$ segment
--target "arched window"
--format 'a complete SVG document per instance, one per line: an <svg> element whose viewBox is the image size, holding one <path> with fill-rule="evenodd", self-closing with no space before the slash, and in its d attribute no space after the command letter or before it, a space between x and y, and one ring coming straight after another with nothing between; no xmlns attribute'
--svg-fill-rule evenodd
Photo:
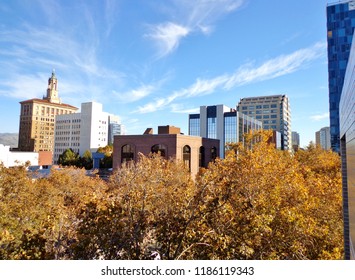
<svg viewBox="0 0 355 280"><path fill-rule="evenodd" d="M213 146L211 149L211 159L214 161L217 157L217 148Z"/></svg>
<svg viewBox="0 0 355 280"><path fill-rule="evenodd" d="M199 149L199 167L205 167L205 149L202 145Z"/></svg>
<svg viewBox="0 0 355 280"><path fill-rule="evenodd" d="M132 146L128 144L123 146L122 145L121 152L121 163L132 161L134 158L134 150Z"/></svg>
<svg viewBox="0 0 355 280"><path fill-rule="evenodd" d="M151 152L154 153L159 153L162 157L166 157L167 153L167 147L165 145L161 144L157 144L153 146L152 145Z"/></svg>
<svg viewBox="0 0 355 280"><path fill-rule="evenodd" d="M185 165L188 169L190 172L191 170L191 148L187 145L186 144L183 148L183 161Z"/></svg>

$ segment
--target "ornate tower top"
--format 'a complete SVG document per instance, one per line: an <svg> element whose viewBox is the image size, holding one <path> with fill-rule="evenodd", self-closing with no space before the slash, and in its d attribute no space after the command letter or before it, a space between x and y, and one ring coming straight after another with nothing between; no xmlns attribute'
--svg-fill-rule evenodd
<svg viewBox="0 0 355 280"><path fill-rule="evenodd" d="M61 101L58 95L57 85L58 83L57 79L55 75L55 71L53 68L52 73L52 75L48 80L47 96L43 98L43 99L47 100L52 103L61 103Z"/></svg>

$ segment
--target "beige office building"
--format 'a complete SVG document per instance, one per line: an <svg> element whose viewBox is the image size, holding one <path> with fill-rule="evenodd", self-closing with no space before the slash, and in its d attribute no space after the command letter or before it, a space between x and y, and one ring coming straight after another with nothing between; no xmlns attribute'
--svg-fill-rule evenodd
<svg viewBox="0 0 355 280"><path fill-rule="evenodd" d="M51 78L50 76L48 82L47 95L40 99L36 98L20 102L21 106L19 132L19 140L18 149L21 151L32 151L36 152L43 151L49 151L53 152L54 146L54 134L55 116L58 115L75 113L78 109L77 107L62 103L58 95L58 81L53 70Z"/></svg>
<svg viewBox="0 0 355 280"><path fill-rule="evenodd" d="M291 134L291 111L288 97L285 95L274 95L272 96L262 96L258 97L242 98L238 104L237 111L242 113L262 122L263 129L268 130L272 130L281 132L281 149L288 150L292 149Z"/></svg>

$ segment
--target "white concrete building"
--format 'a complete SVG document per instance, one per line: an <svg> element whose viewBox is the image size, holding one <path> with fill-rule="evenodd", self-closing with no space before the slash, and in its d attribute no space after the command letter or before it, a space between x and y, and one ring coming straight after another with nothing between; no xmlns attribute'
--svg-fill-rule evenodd
<svg viewBox="0 0 355 280"><path fill-rule="evenodd" d="M39 153L37 152L16 152L10 151L10 146L6 146L2 144L0 144L0 164L2 164L6 167L11 167L24 165L28 163L32 166L37 166L39 163Z"/></svg>
<svg viewBox="0 0 355 280"><path fill-rule="evenodd" d="M54 153L53 162L57 163L59 156L66 150L70 148L75 152L81 155L83 155L85 151L89 150L94 153L100 147L105 147L109 142L109 130L110 117L114 116L102 111L104 110L102 104L95 102L87 102L81 104L81 112L77 113L57 116L55 123L55 130Z"/></svg>

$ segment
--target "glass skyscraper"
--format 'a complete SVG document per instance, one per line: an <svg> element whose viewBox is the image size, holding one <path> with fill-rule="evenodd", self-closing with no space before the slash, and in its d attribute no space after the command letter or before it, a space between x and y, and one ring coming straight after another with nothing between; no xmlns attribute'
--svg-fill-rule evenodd
<svg viewBox="0 0 355 280"><path fill-rule="evenodd" d="M214 105L210 106L200 106L200 114L189 114L189 135L193 136L197 136L220 140L220 157L224 159L226 144L231 143L243 142L243 135L251 130L258 130L262 129L262 124L261 122L241 113L236 111L236 110L223 105Z"/></svg>
<svg viewBox="0 0 355 280"><path fill-rule="evenodd" d="M329 94L330 125L331 145L332 149L337 152L340 152L340 146L339 111L339 105L344 79L346 69L350 51L355 24L355 0L353 0L327 5L327 31L328 53L328 72Z"/></svg>

